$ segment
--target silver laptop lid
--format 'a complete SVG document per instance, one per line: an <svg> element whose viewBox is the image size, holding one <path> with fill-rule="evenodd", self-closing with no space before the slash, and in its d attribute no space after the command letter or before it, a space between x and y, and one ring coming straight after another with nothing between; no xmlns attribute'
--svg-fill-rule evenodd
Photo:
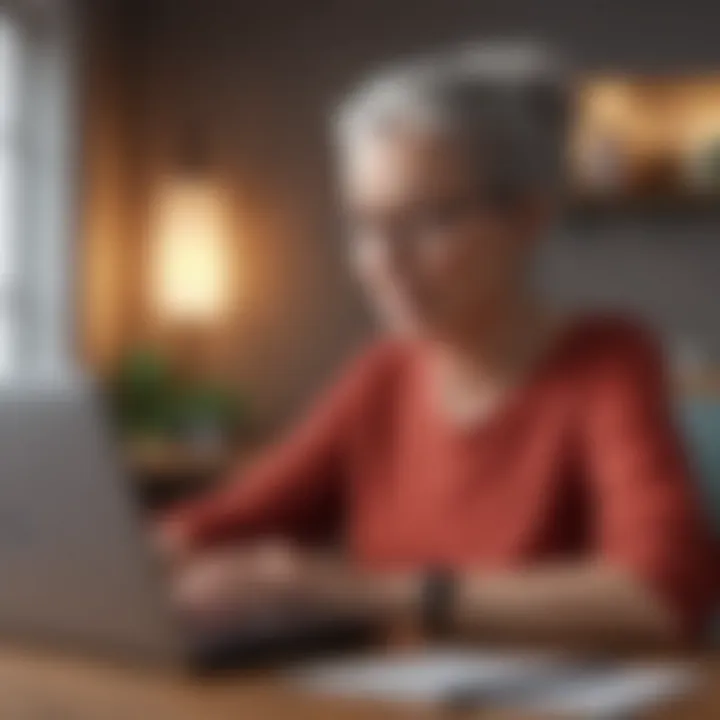
<svg viewBox="0 0 720 720"><path fill-rule="evenodd" d="M182 645L162 590L160 574L148 551L132 503L130 481L121 470L118 449L114 447L96 395L86 379L69 379L0 389L0 633L7 636L65 643L72 649L128 654L152 662L176 662L182 659Z"/></svg>

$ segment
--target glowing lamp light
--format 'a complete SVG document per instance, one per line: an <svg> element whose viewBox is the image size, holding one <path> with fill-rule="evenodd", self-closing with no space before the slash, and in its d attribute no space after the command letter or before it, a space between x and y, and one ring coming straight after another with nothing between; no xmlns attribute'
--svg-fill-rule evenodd
<svg viewBox="0 0 720 720"><path fill-rule="evenodd" d="M222 190L216 182L204 175L182 174L167 181L161 189L155 204L155 226L151 244L150 273L151 302L156 318L163 324L204 326L217 324L227 312L230 304L231 280L230 235L227 216L228 206Z"/></svg>

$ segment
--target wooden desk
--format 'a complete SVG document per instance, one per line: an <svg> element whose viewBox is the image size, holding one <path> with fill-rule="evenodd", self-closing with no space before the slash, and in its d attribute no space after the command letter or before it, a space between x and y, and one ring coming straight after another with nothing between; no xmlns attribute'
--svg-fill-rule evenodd
<svg viewBox="0 0 720 720"><path fill-rule="evenodd" d="M417 720L448 715L429 708L383 706L365 702L333 700L304 695L287 687L268 673L249 673L204 680L139 669L131 669L17 650L0 652L0 718L7 720L371 720ZM696 660L705 675L701 689L692 697L647 715L647 720L718 720L720 716L720 658ZM525 716L492 710L462 715L462 718L524 720Z"/></svg>

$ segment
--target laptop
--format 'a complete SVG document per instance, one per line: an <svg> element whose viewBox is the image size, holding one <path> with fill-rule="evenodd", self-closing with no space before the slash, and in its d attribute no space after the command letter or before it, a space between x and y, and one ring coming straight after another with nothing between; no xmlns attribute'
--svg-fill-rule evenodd
<svg viewBox="0 0 720 720"><path fill-rule="evenodd" d="M368 639L370 627L363 621L320 613L266 612L263 616L238 618L233 624L208 631L178 616L170 604L166 568L148 544L147 530L133 496L132 482L125 470L100 396L88 379L76 379L0 388L0 635L1 639L54 645L71 650L160 665L212 669L271 662L302 654L356 645Z"/></svg>

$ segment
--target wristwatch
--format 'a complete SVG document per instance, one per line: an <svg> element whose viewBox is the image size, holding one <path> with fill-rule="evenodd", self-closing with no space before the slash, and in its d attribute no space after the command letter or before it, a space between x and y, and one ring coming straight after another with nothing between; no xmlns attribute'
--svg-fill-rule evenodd
<svg viewBox="0 0 720 720"><path fill-rule="evenodd" d="M453 615L457 586L457 579L455 574L450 570L443 568L435 568L426 573L421 587L421 621L423 630L430 638L441 638L446 636L453 630Z"/></svg>

